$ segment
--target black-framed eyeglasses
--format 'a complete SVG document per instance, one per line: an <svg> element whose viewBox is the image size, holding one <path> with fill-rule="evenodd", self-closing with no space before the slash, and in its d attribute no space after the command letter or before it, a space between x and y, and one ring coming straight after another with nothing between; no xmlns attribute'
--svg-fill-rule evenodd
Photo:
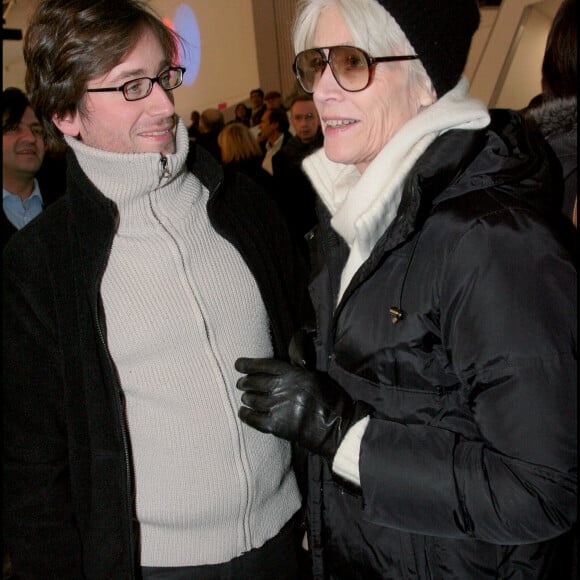
<svg viewBox="0 0 580 580"><path fill-rule="evenodd" d="M88 88L85 92L101 92L122 91L124 98L128 101L134 101L146 98L151 93L154 83L157 82L164 90L169 91L179 87L183 81L183 76L186 68L179 66L177 67L170 67L161 72L157 77L143 77L127 81L122 85L117 87L101 88Z"/></svg>
<svg viewBox="0 0 580 580"><path fill-rule="evenodd" d="M371 83L373 67L378 63L419 59L418 55L403 55L379 57L372 57L363 50L352 46L334 46L316 48L305 50L297 54L293 64L293 69L297 79L306 93L313 93L317 84L325 70L328 63L335 79L341 88L350 92L356 92L364 90ZM328 58L324 53L328 49Z"/></svg>

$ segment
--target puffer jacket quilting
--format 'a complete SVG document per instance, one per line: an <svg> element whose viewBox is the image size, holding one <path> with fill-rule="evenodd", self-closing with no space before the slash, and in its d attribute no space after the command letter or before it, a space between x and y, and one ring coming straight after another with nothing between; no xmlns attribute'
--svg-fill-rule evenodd
<svg viewBox="0 0 580 580"><path fill-rule="evenodd" d="M328 573L337 578L551 578L555 559L563 566L568 538L560 538L574 525L576 505L576 329L576 273L571 256L551 224L557 213L550 200L552 184L541 140L524 132L520 117L496 111L490 128L475 132L452 131L439 138L422 156L407 181L399 212L334 309L341 271L349 249L330 227L328 214L321 208L321 223L311 242L318 255L310 290L317 317L317 367L329 373L353 398L371 403L376 408L363 440L360 462L361 491L350 490L317 458L311 457L310 531L315 564L320 563L323 551ZM393 306L403 317L393 324Z"/></svg>

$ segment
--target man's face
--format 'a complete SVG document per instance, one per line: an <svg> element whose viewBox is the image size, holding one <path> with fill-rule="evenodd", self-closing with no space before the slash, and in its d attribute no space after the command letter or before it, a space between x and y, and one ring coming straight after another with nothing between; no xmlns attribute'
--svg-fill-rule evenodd
<svg viewBox="0 0 580 580"><path fill-rule="evenodd" d="M72 115L53 119L58 128L67 135L78 137L85 144L102 150L119 153L142 153L151 152L165 154L175 153L175 139L176 121L173 96L171 91L165 91L156 81L153 85L151 93L145 98L135 101L125 101L122 91L86 93L85 98L86 113L81 114L76 112ZM147 31L141 37L133 49L122 62L104 76L90 80L87 88L119 87L130 80L142 77L155 77L168 68L172 63L168 62L159 42L152 32Z"/></svg>
<svg viewBox="0 0 580 580"><path fill-rule="evenodd" d="M253 109L256 109L260 107L263 103L263 99L259 92L251 92L250 95L250 99L252 106Z"/></svg>
<svg viewBox="0 0 580 580"><path fill-rule="evenodd" d="M318 132L320 122L316 107L313 101L296 101L293 105L291 111L291 121L297 136L303 143L308 143L314 140Z"/></svg>
<svg viewBox="0 0 580 580"><path fill-rule="evenodd" d="M281 108L282 106L282 97L270 97L266 102L267 107L270 109L274 109Z"/></svg>
<svg viewBox="0 0 580 580"><path fill-rule="evenodd" d="M271 110L267 109L262 116L260 123L260 133L262 137L263 137L269 140L276 128L276 124L270 123L270 111Z"/></svg>
<svg viewBox="0 0 580 580"><path fill-rule="evenodd" d="M10 129L3 131L3 173L4 177L34 178L44 160L45 148L43 130L31 107L27 107L18 125ZM3 123L6 119L7 115L3 119Z"/></svg>

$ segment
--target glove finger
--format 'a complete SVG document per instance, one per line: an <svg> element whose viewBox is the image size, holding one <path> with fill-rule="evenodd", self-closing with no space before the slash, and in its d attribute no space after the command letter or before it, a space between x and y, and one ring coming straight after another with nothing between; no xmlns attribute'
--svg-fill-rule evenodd
<svg viewBox="0 0 580 580"><path fill-rule="evenodd" d="M270 433L269 426L267 419L268 415L256 412L248 407L241 407L239 410L238 415L241 421L250 426L264 433Z"/></svg>
<svg viewBox="0 0 580 580"><path fill-rule="evenodd" d="M244 391L252 391L262 393L270 393L277 383L277 378L267 375L247 375L239 378L236 384L237 389Z"/></svg>
<svg viewBox="0 0 580 580"><path fill-rule="evenodd" d="M241 402L246 406L257 412L264 413L269 413L275 403L270 397L265 396L261 395L257 395L252 392L245 392L241 398Z"/></svg>

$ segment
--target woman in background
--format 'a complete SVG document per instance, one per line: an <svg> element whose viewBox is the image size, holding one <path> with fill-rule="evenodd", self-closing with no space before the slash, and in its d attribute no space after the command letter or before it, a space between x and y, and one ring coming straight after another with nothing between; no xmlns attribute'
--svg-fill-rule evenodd
<svg viewBox="0 0 580 580"><path fill-rule="evenodd" d="M227 124L218 136L218 142L221 152L221 156L223 167L229 171L236 171L247 175L262 186L267 192L272 193L273 183L273 177L261 167L263 153L255 138L246 125L238 122Z"/></svg>

